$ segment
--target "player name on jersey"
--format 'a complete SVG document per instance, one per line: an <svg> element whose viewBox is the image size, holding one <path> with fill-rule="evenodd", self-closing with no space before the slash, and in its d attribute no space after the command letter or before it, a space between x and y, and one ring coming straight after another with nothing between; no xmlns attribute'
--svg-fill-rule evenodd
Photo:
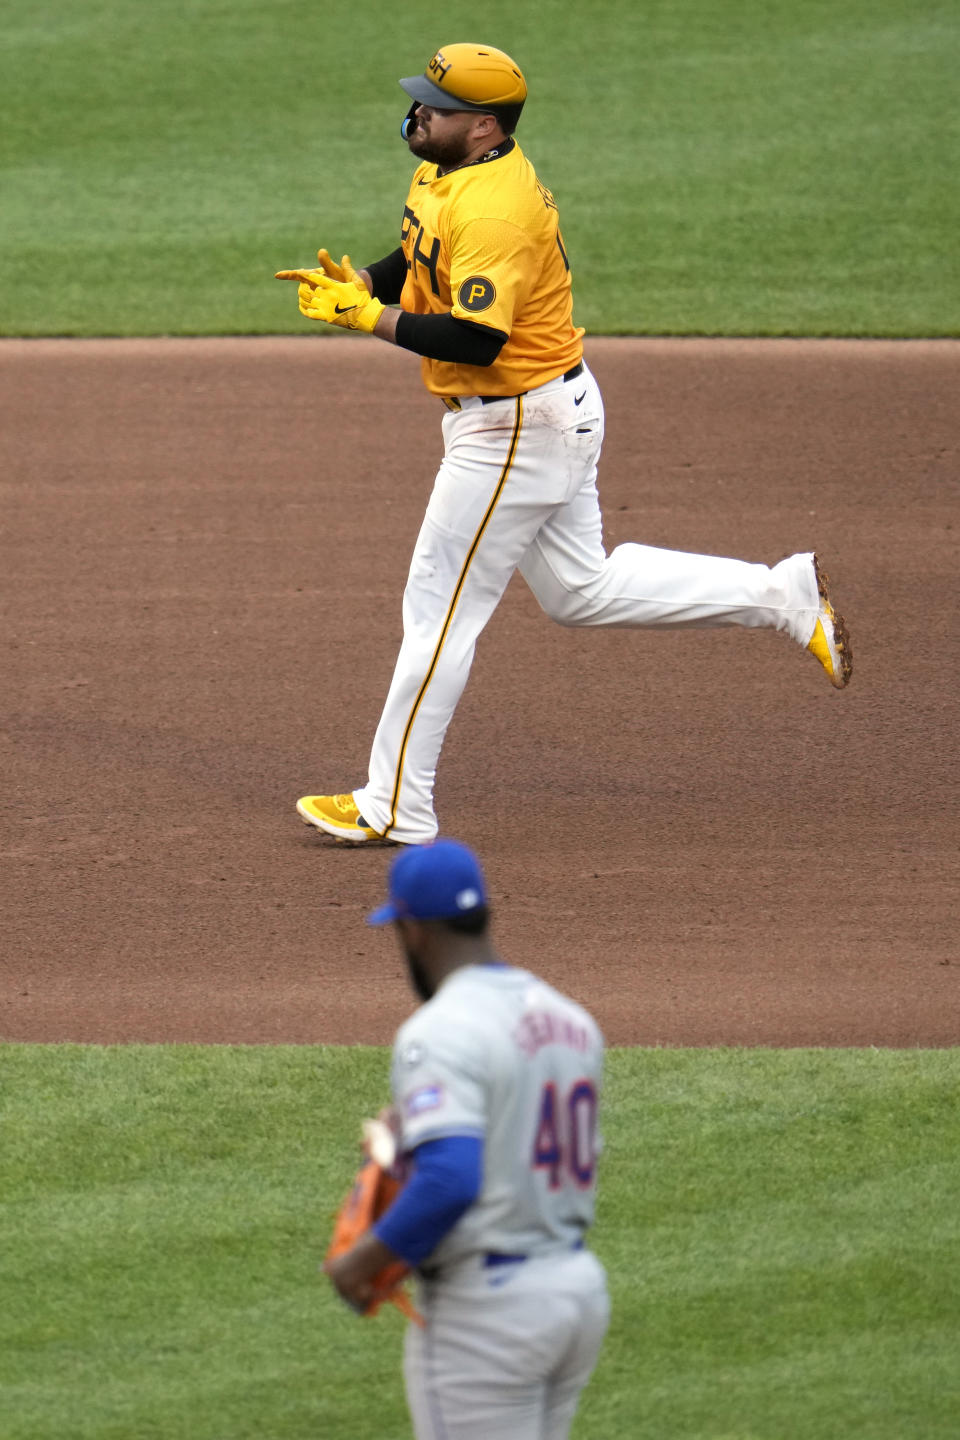
<svg viewBox="0 0 960 1440"><path fill-rule="evenodd" d="M580 1053L586 1052L591 1042L590 1034L585 1026L576 1023L566 1016L546 1010L533 1010L524 1015L514 1032L514 1038L520 1049L530 1056L534 1055L544 1046L550 1044L564 1045Z"/></svg>

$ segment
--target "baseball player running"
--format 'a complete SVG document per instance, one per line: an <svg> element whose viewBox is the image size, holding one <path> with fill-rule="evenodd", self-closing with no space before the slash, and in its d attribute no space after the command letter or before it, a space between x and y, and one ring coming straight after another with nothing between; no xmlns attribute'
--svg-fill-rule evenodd
<svg viewBox="0 0 960 1440"><path fill-rule="evenodd" d="M600 391L582 356L583 330L573 325L570 271L554 200L512 135L528 92L523 75L509 56L487 45L453 44L435 53L423 74L399 82L412 102L401 132L418 161L404 208L398 249L359 272L319 250L319 269L279 272L278 278L299 281L299 310L311 319L363 331L421 355L425 386L443 405L444 454L413 555L403 601L403 641L372 748L366 784L350 793L304 796L296 806L303 820L343 841L425 843L438 833L433 796L436 767L446 731L467 680L477 640L517 568L548 615L563 625L771 627L811 650L838 689L851 679L852 657L846 625L830 604L827 578L813 553L794 554L773 567L628 543L605 554L596 478L605 422Z"/></svg>
<svg viewBox="0 0 960 1440"><path fill-rule="evenodd" d="M341 1297L359 1311L369 1302L372 1277L398 1258L417 1268L418 1308L425 1324L406 1328L404 1370L408 1403L418 1440L560 1440L568 1435L581 1391L594 1368L608 1323L609 1304L603 1268L583 1242L594 1216L603 1040L588 1012L535 976L503 963L491 945L484 876L475 854L457 841L444 839L401 852L390 869L388 902L368 918L372 924L394 923L413 987L424 1004L397 1032L392 1065L393 1116L410 1177L390 1209L351 1249L325 1266Z"/></svg>

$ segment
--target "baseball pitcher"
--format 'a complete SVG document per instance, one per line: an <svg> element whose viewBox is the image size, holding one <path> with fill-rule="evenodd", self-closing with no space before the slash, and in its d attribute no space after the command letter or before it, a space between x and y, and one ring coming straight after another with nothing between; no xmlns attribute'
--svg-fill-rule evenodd
<svg viewBox="0 0 960 1440"><path fill-rule="evenodd" d="M407 1397L417 1440L563 1440L568 1434L581 1392L594 1368L608 1323L609 1304L603 1268L584 1243L594 1217L603 1041L595 1021L582 1007L530 973L505 965L490 943L485 881L476 855L460 842L445 839L401 852L390 872L388 902L369 917L371 924L394 924L421 1007L398 1031L393 1049L393 1122L409 1176L398 1198L349 1251L327 1262L326 1269L343 1299L361 1313L368 1309L385 1266L410 1265L417 1275L416 1318L407 1328L404 1366Z"/></svg>

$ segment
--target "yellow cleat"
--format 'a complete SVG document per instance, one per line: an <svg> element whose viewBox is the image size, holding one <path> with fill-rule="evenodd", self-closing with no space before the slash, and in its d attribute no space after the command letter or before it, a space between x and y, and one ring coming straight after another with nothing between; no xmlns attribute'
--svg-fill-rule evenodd
<svg viewBox="0 0 960 1440"><path fill-rule="evenodd" d="M820 612L816 622L813 635L807 647L822 665L835 688L844 688L849 682L852 675L853 663L852 650L846 624L842 616L835 611L830 601L828 593L829 581L815 554L814 565L820 601Z"/></svg>
<svg viewBox="0 0 960 1440"><path fill-rule="evenodd" d="M297 811L305 822L331 835L339 842L356 844L371 841L383 841L383 836L367 824L355 803L352 794L341 794L330 796L305 796L297 802Z"/></svg>

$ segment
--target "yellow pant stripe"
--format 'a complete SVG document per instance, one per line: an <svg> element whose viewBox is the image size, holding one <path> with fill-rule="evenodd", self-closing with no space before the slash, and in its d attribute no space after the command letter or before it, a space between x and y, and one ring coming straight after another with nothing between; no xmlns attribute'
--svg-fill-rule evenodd
<svg viewBox="0 0 960 1440"><path fill-rule="evenodd" d="M390 819L383 834L388 834L395 824L405 758L410 736L420 707L436 668L472 561L502 493L515 457L523 421L523 402L521 396L517 396L514 424L506 459L493 495L465 558L430 664L414 703L401 742L391 802Z"/></svg>

